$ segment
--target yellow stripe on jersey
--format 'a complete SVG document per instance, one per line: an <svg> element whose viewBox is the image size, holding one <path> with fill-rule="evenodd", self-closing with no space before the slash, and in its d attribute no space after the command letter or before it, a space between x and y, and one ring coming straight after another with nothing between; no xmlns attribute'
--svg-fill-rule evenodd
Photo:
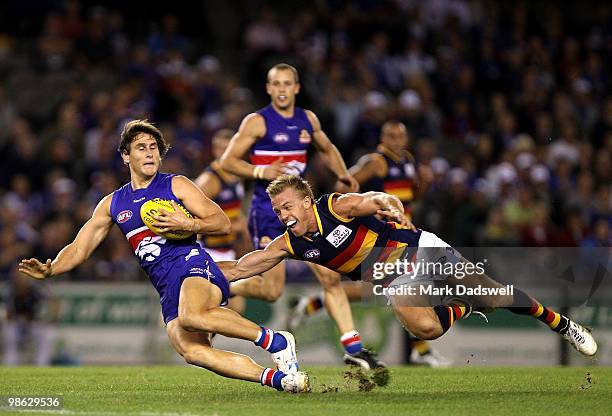
<svg viewBox="0 0 612 416"><path fill-rule="evenodd" d="M233 233L227 235L213 236L207 235L205 238L205 245L208 247L213 248L226 245L231 245L236 239L236 235Z"/></svg>
<svg viewBox="0 0 612 416"><path fill-rule="evenodd" d="M340 266L337 270L340 273L349 273L361 264L365 258L369 255L375 244L378 237L378 234L371 230L368 230L360 247L356 254L352 256L349 260Z"/></svg>
<svg viewBox="0 0 612 416"><path fill-rule="evenodd" d="M336 213L333 208L332 205L333 200L334 196L338 195L339 196L340 194L336 192L332 194L331 194L328 199L328 208L330 212L334 217L343 222L350 222L355 218L346 218Z"/></svg>
<svg viewBox="0 0 612 416"><path fill-rule="evenodd" d="M288 248L291 254L291 255L295 256L295 253L291 244L290 237L287 230L286 232L285 230L284 235L285 241Z"/></svg>
<svg viewBox="0 0 612 416"><path fill-rule="evenodd" d="M224 212L230 220L237 218L238 218L241 212L240 208L238 207L234 208L224 209Z"/></svg>
<svg viewBox="0 0 612 416"><path fill-rule="evenodd" d="M318 229L320 234L323 235L323 229L322 224L317 208L316 204L313 204L312 206L313 208L317 223Z"/></svg>
<svg viewBox="0 0 612 416"><path fill-rule="evenodd" d="M404 253L405 247L409 244L405 243L399 243L396 248L394 248L390 255L384 260L387 263L393 263L401 257L401 255Z"/></svg>
<svg viewBox="0 0 612 416"><path fill-rule="evenodd" d="M410 201L414 198L414 194L412 189L411 189L405 188L407 189L386 189L385 192L389 194L393 195L397 197L402 201Z"/></svg>

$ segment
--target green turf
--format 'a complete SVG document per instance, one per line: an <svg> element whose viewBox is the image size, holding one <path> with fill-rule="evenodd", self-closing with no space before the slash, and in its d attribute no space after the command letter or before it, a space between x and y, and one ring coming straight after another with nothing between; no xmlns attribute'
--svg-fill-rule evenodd
<svg viewBox="0 0 612 416"><path fill-rule="evenodd" d="M405 414L422 415L437 414L468 415L536 415L581 415L610 414L612 410L612 368L461 368L442 370L422 368L393 368L391 382L387 387L375 389L369 392L359 392L355 382L347 383L342 375L345 368L309 368L314 388L310 394L293 395L262 387L257 384L225 379L201 369L180 367L158 367L0 368L0 396L13 395L33 395L37 396L60 395L64 397L64 411L55 414L81 415L105 415L126 414L147 416L236 415L272 415L273 408L285 415L401 415ZM47 414L40 412L21 412L18 414Z"/></svg>

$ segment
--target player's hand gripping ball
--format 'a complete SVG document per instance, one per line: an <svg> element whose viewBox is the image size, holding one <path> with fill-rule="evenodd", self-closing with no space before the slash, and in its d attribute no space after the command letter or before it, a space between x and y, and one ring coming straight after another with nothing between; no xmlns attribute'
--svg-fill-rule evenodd
<svg viewBox="0 0 612 416"><path fill-rule="evenodd" d="M152 216L155 215L160 215L162 209L170 214L176 211L169 200L158 198L147 201L142 205L140 211L141 219L148 228L156 234L168 239L177 240L185 239L194 234L190 231L178 230L163 231L154 224L160 222ZM181 211L189 218L193 218L193 216L186 208L179 204L177 204Z"/></svg>

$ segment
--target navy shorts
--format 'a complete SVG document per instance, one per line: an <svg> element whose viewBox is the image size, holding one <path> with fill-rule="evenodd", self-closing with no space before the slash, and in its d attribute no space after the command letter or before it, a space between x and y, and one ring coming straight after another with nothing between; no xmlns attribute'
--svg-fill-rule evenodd
<svg viewBox="0 0 612 416"><path fill-rule="evenodd" d="M200 277L208 280L220 289L222 294L221 306L227 305L230 292L228 281L216 264L204 249L200 248L190 250L168 262L167 267L168 272L163 280L164 284L158 287L163 318L166 324L172 320L178 317L178 310L180 291L183 281L189 277Z"/></svg>
<svg viewBox="0 0 612 416"><path fill-rule="evenodd" d="M252 238L254 249L263 249L269 242L285 232L286 228L274 212L269 198L254 198L250 209L249 216L248 227Z"/></svg>

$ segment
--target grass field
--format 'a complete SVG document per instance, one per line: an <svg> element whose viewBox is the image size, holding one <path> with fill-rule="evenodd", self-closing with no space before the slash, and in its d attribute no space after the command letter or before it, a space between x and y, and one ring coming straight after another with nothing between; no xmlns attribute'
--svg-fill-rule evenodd
<svg viewBox="0 0 612 416"><path fill-rule="evenodd" d="M225 415L270 415L274 409L288 415L401 415L405 414L422 415L438 414L467 415L491 414L502 415L531 414L577 415L609 415L612 411L612 368L462 368L439 370L424 368L392 368L390 385L367 392L360 392L356 382L343 379L344 367L305 369L311 373L313 391L309 394L293 395L262 387L257 384L225 379L203 370L191 367L146 367L12 368L0 367L0 395L63 396L64 409L50 412L14 411L0 410L0 414L134 415L150 416Z"/></svg>

